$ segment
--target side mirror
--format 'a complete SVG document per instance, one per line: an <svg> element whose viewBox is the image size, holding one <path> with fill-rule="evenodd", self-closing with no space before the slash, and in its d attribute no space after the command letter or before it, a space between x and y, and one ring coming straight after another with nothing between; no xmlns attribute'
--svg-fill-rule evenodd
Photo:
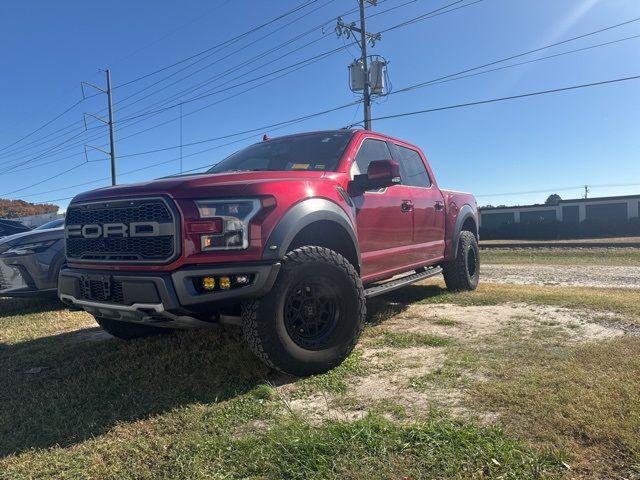
<svg viewBox="0 0 640 480"><path fill-rule="evenodd" d="M392 160L380 160L370 162L366 174L356 175L353 180L349 183L349 193L358 195L368 190L374 190L391 186L401 183L400 168L399 164Z"/></svg>

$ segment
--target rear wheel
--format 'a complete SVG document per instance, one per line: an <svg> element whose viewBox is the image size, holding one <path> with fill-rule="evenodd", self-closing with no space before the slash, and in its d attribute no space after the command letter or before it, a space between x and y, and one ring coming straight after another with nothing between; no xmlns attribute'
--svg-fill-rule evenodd
<svg viewBox="0 0 640 480"><path fill-rule="evenodd" d="M459 236L458 243L457 255L455 259L448 262L443 265L443 273L446 286L451 291L461 291L476 290L479 281L480 265L480 257L477 239L473 233L468 231L462 231Z"/></svg>
<svg viewBox="0 0 640 480"><path fill-rule="evenodd" d="M323 247L305 246L288 253L284 259L274 287L268 295L258 300L245 303L242 308L243 328L244 335L254 353L268 365L283 372L299 376L322 373L340 364L350 354L358 339L363 327L366 310L364 292L360 278L354 268L342 255Z"/></svg>
<svg viewBox="0 0 640 480"><path fill-rule="evenodd" d="M156 327L109 319L102 317L95 317L96 322L106 331L113 336L124 340L128 340L168 334L174 331L174 330L170 328Z"/></svg>

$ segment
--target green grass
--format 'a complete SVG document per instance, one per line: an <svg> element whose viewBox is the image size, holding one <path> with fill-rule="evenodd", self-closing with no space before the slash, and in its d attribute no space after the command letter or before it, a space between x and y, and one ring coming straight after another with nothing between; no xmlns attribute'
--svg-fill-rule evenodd
<svg viewBox="0 0 640 480"><path fill-rule="evenodd" d="M408 382L408 386L413 389L421 391L426 391L433 387L448 387L460 383L464 373L461 370L449 365L446 365L424 375L420 376L411 377Z"/></svg>
<svg viewBox="0 0 640 480"><path fill-rule="evenodd" d="M638 478L640 474L640 341L638 337L622 338L570 348L557 348L559 343L535 337L524 339L515 334L506 341L486 345L478 351L483 379L468 387L470 401L478 410L499 412L501 423L539 447L560 449L568 452L574 468L587 478Z"/></svg>
<svg viewBox="0 0 640 480"><path fill-rule="evenodd" d="M251 390L266 379L270 371L255 358L242 342L224 341L218 332L182 332L162 338L125 342L113 339L100 341L79 341L84 331L44 337L14 344L0 344L0 456L32 448L45 448L55 445L70 445L104 433L120 423L133 421L196 403L214 403Z"/></svg>
<svg viewBox="0 0 640 480"><path fill-rule="evenodd" d="M311 423L286 409L286 400L275 386L293 382L292 398L319 391L340 396L348 390L348 380L368 372L360 350L356 350L342 365L326 374L300 380L275 374L258 361L240 340L237 330L182 332L163 337L126 342L107 337L93 326L91 317L79 312L67 312L54 303L0 299L1 316L0 373L0 478L274 478L450 478L536 478L560 475L559 458L536 451L502 431L424 413L424 418L407 418L401 405L377 403L370 411L379 413L357 421ZM425 339L400 339L400 344L423 343ZM378 415L393 415L396 421L387 420Z"/></svg>
<svg viewBox="0 0 640 480"><path fill-rule="evenodd" d="M366 366L362 363L362 352L356 349L342 364L326 373L301 379L296 383L294 396L297 398L303 398L315 392L322 391L335 394L344 394L347 390L347 380L349 377L358 376L365 374L367 370Z"/></svg>
<svg viewBox="0 0 640 480"><path fill-rule="evenodd" d="M424 375L409 378L406 387L429 395L429 391L465 392L463 403L470 409L471 417L487 415L544 451L555 450L569 452L568 462L573 469L572 478L640 478L640 337L627 337L578 345L566 344L568 331L557 326L555 322L542 322L525 336L516 321L494 335L468 342L458 341L447 349L447 357L443 366ZM640 324L640 297L637 290L569 287L557 288L552 287L481 284L475 292L452 294L444 289L441 282L431 281L409 287L374 299L374 312L401 312L413 303L432 304L450 303L465 306L499 305L508 302L516 302L576 308L587 311L586 315L593 321L611 322L611 318L602 316L598 312L613 312L621 315L619 322ZM578 329L580 325L569 325L570 331Z"/></svg>
<svg viewBox="0 0 640 480"><path fill-rule="evenodd" d="M54 334L84 326L95 326L94 318L83 312L69 312L61 302L54 298L14 299L0 297L0 343L7 344L30 340L41 336Z"/></svg>
<svg viewBox="0 0 640 480"><path fill-rule="evenodd" d="M383 332L380 336L375 339L374 344L378 346L384 346L394 348L427 347L439 347L446 346L452 343L452 339L445 337L434 335L423 334L410 332Z"/></svg>
<svg viewBox="0 0 640 480"><path fill-rule="evenodd" d="M424 304L440 304L449 303L462 306L485 306L516 302L565 307L615 313L626 316L628 321L640 323L640 297L636 289L572 287L561 287L480 283L477 290L470 292L450 293L440 281L425 281L372 299L369 303L370 314L378 324L406 309L408 305L415 303Z"/></svg>
<svg viewBox="0 0 640 480"><path fill-rule="evenodd" d="M529 249L482 249L481 258L483 264L522 264L545 265L561 265L636 266L640 266L640 249L636 248L586 248L582 249L556 248L533 248Z"/></svg>
<svg viewBox="0 0 640 480"><path fill-rule="evenodd" d="M289 479L504 478L555 478L567 474L560 461L569 462L574 470L567 475L588 478L640 475L639 437L640 425L640 339L633 337L571 348L554 337L553 326L541 326L541 331L524 338L516 329L473 343L425 334L384 332L384 322L415 302L426 304L493 305L509 302L537 303L619 313L640 323L640 298L634 290L538 287L482 284L476 292L452 294L432 281L403 289L368 301L369 318L380 333L368 334L366 343L402 348L414 346L446 346L447 359L441 368L410 380L405 387L428 395L431 387L466 391L468 406L481 412L497 412L505 430L459 421L427 411L406 413L403 406L380 402L370 407L348 395L350 382L370 372L361 346L339 367L326 374L299 380L272 373L250 353L235 331L184 332L165 337L127 342L99 337L90 315L62 310L58 303L0 299L0 478L232 478ZM286 401L322 391L376 413L358 421L309 421L287 410ZM292 383L288 399L274 385ZM452 326L451 319L441 317L439 325Z"/></svg>
<svg viewBox="0 0 640 480"><path fill-rule="evenodd" d="M138 431L115 432L70 449L54 448L46 452L30 452L20 457L9 458L0 463L6 476L12 478L31 478L36 471L38 478L158 478L185 479L216 478L295 479L337 479L460 478L531 479L560 477L563 470L560 457L535 452L522 443L511 438L499 429L473 426L436 416L420 421L403 424L374 415L355 421L328 421L316 426L302 420L285 416L277 418L274 425L265 429L258 428L240 436L217 426L218 416L212 416L197 424L188 423L167 425L164 419L154 419Z"/></svg>
<svg viewBox="0 0 640 480"><path fill-rule="evenodd" d="M457 326L458 322L450 318L446 317L439 317L431 321L432 324L443 326Z"/></svg>

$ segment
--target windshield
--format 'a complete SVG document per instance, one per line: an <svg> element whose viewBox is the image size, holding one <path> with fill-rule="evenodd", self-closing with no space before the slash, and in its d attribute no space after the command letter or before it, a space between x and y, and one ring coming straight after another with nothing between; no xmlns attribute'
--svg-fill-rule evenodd
<svg viewBox="0 0 640 480"><path fill-rule="evenodd" d="M334 171L352 135L351 131L306 134L269 140L248 147L233 154L211 168L207 173L217 173L235 171L291 171L295 170L310 171Z"/></svg>
<svg viewBox="0 0 640 480"><path fill-rule="evenodd" d="M37 227L33 229L36 230L40 230L56 228L62 227L64 223L64 219L57 219L52 221L51 221Z"/></svg>

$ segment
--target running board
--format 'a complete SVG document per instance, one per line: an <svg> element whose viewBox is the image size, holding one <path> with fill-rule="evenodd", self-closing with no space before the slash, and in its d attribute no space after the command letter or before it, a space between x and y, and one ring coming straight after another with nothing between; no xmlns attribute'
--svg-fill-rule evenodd
<svg viewBox="0 0 640 480"><path fill-rule="evenodd" d="M384 294L422 280L432 277L441 273L443 269L440 267L432 267L420 272L419 272L380 284L365 289L365 297L369 298Z"/></svg>

